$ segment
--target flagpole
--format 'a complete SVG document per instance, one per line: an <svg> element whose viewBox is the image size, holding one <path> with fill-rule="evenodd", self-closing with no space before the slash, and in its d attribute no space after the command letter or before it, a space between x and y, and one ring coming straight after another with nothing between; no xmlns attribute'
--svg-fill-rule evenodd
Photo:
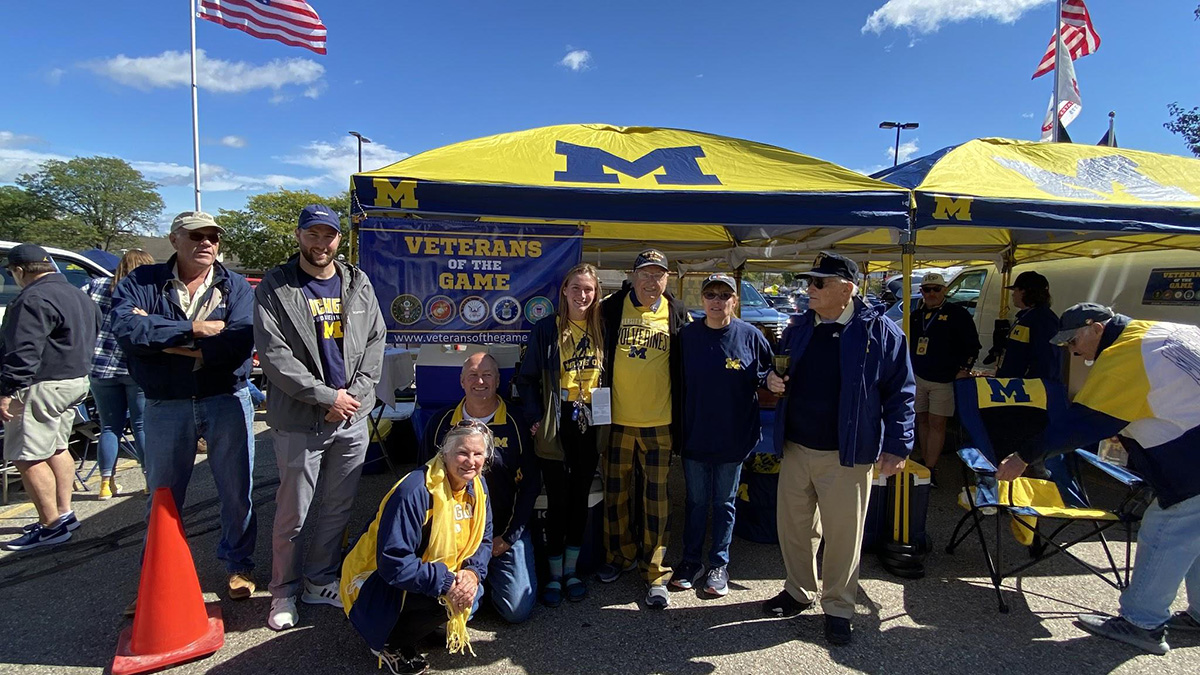
<svg viewBox="0 0 1200 675"><path fill-rule="evenodd" d="M1107 145L1110 147L1115 147L1115 111L1111 111L1108 115L1109 121L1108 141Z"/></svg>
<svg viewBox="0 0 1200 675"><path fill-rule="evenodd" d="M1054 72L1052 122L1052 142L1059 142L1059 108L1060 104L1059 95L1060 74L1059 69L1059 56L1058 51L1060 42L1062 14L1062 0L1056 0L1056 10L1053 35L1054 51Z"/></svg>
<svg viewBox="0 0 1200 675"><path fill-rule="evenodd" d="M195 211L201 211L200 166L199 149L198 120L198 98L196 60L196 9L195 0L189 0L190 16L191 48L191 93L194 181Z"/></svg>

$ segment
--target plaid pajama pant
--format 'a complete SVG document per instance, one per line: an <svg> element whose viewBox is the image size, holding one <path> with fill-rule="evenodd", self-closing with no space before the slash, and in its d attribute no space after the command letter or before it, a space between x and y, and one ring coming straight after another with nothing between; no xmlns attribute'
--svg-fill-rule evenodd
<svg viewBox="0 0 1200 675"><path fill-rule="evenodd" d="M613 424L604 466L604 491L605 513L604 527L608 562L619 567L638 560L644 577L649 585L662 585L668 582L673 571L664 562L669 537L668 520L670 508L668 496L668 472L670 463L672 438L668 426L642 428ZM632 497L639 492L641 496L640 508L641 556L639 560Z"/></svg>

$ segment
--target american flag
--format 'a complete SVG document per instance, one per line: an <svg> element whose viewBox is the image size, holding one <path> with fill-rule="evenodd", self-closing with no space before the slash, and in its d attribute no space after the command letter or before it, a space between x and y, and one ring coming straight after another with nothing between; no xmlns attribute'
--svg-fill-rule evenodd
<svg viewBox="0 0 1200 675"><path fill-rule="evenodd" d="M1060 31L1072 60L1093 53L1100 45L1100 37L1095 31L1088 11L1082 0L1063 0ZM1055 37L1052 36L1046 51L1033 76L1037 78L1053 71L1054 65L1054 51Z"/></svg>
<svg viewBox="0 0 1200 675"><path fill-rule="evenodd" d="M260 39L273 39L288 45L305 48L320 54L326 54L326 27L312 7L303 0L200 0L198 14L201 18L233 29L240 30Z"/></svg>

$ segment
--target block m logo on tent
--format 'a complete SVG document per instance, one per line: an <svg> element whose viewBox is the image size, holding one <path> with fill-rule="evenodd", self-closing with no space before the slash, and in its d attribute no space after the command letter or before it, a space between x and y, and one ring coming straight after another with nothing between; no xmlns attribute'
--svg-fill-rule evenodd
<svg viewBox="0 0 1200 675"><path fill-rule="evenodd" d="M618 173L634 178L641 178L662 168L663 173L653 176L659 185L721 185L720 181L716 175L704 173L696 159L706 157L700 145L655 149L632 161L624 159L599 148L577 145L557 140L555 153L566 157L566 170L554 172L554 182L619 184Z"/></svg>
<svg viewBox="0 0 1200 675"><path fill-rule="evenodd" d="M956 198L945 196L934 196L935 206L932 217L939 220L948 220L952 219L962 221L971 221L971 207L973 199L969 197Z"/></svg>

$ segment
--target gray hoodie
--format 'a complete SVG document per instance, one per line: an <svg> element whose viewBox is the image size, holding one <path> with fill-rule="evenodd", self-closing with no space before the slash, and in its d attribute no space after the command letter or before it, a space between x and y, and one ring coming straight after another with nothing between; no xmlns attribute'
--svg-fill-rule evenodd
<svg viewBox="0 0 1200 675"><path fill-rule="evenodd" d="M299 263L297 254L286 263L269 271L257 287L253 326L254 340L261 366L270 383L266 421L271 428L282 431L315 432L322 428L327 410L337 399L337 390L326 386L313 322L299 280ZM381 377L386 328L372 285L361 269L335 261L342 286L342 309L343 353L348 393L362 404L351 422L357 422L369 414L375 401L375 388Z"/></svg>

